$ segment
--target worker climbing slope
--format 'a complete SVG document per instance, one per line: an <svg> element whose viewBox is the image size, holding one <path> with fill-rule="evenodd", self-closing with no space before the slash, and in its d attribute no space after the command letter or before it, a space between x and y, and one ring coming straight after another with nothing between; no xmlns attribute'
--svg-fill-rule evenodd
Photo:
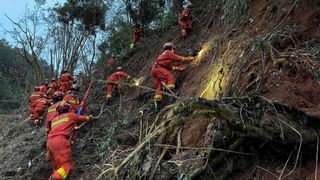
<svg viewBox="0 0 320 180"><path fill-rule="evenodd" d="M46 79L39 87L39 91L44 94L47 94L48 88L48 80Z"/></svg>
<svg viewBox="0 0 320 180"><path fill-rule="evenodd" d="M164 52L160 55L158 57L155 63L152 67L151 71L152 81L153 85L156 90L155 97L154 95L154 100L158 106L162 99L162 95L161 91L163 87L163 85L172 92L174 93L175 91L175 78L172 73L171 71L182 71L184 70L184 66L173 66L174 61L175 62L190 62L194 60L195 58L190 56L186 57L180 56L174 53L175 48L173 43L168 42L164 44L163 48Z"/></svg>
<svg viewBox="0 0 320 180"><path fill-rule="evenodd" d="M35 102L33 114L33 119L35 127L36 126L40 126L38 125L42 122L44 113L46 108L50 105L50 100L45 96L42 97Z"/></svg>
<svg viewBox="0 0 320 180"><path fill-rule="evenodd" d="M117 71L109 76L107 80L107 94L106 99L107 103L110 103L112 99L112 95L113 91L115 88L119 88L120 84L121 79L122 80L129 79L127 80L132 80L134 79L130 76L125 72L124 72L122 67L117 67Z"/></svg>
<svg viewBox="0 0 320 180"><path fill-rule="evenodd" d="M114 54L113 53L107 61L105 65L105 68L106 70L111 67L114 62L115 58Z"/></svg>
<svg viewBox="0 0 320 180"><path fill-rule="evenodd" d="M63 99L63 101L71 105L73 113L74 112L76 112L80 107L80 103L79 94L78 96L80 88L78 84L73 84L71 87L71 88L67 93ZM84 105L82 114L83 113L87 113L87 109L85 105Z"/></svg>
<svg viewBox="0 0 320 180"><path fill-rule="evenodd" d="M64 70L61 75L60 82L60 91L64 93L65 93L70 90L71 87L73 83L73 77L71 73L69 72L71 71L65 70Z"/></svg>
<svg viewBox="0 0 320 180"><path fill-rule="evenodd" d="M192 28L192 24L193 16L191 15L192 7L193 7L191 3L189 4L188 4L186 8L182 10L179 14L178 23L180 27L181 31L181 37L186 38L188 33L190 32Z"/></svg>
<svg viewBox="0 0 320 180"><path fill-rule="evenodd" d="M72 159L72 153L71 146L69 142L70 137L75 127L78 123L85 122L92 120L94 116L81 116L74 114L76 113L71 112L72 108L70 104L62 102L57 105L57 110L59 115L52 120L51 125L51 129L48 135L47 145L47 149L50 157L53 162L53 168L54 172L52 174L49 179L52 180L57 180L66 179L70 174L73 168Z"/></svg>
<svg viewBox="0 0 320 180"><path fill-rule="evenodd" d="M47 135L48 134L50 130L51 126L51 122L53 119L54 118L58 115L58 112L56 110L57 106L60 102L61 101L63 100L63 93L59 91L56 91L52 96L52 104L48 109L46 117L45 127L45 131Z"/></svg>
<svg viewBox="0 0 320 180"><path fill-rule="evenodd" d="M33 91L29 98L29 103L30 119L33 119L33 117L35 105L38 99L42 98L44 95L44 94L40 92L40 90L38 86L37 85L34 89L34 93Z"/></svg>
<svg viewBox="0 0 320 180"><path fill-rule="evenodd" d="M139 24L136 24L133 29L133 34L132 43L130 44L130 48L134 48L136 45L140 40L141 34L142 36L142 31Z"/></svg>
<svg viewBox="0 0 320 180"><path fill-rule="evenodd" d="M48 91L46 92L50 98L51 97L52 97L54 93L58 90L58 84L55 78L52 78L50 84L48 86Z"/></svg>

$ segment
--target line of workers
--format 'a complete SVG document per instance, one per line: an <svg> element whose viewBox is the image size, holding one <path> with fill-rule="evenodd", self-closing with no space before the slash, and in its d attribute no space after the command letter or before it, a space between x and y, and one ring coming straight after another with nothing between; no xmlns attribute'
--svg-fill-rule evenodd
<svg viewBox="0 0 320 180"><path fill-rule="evenodd" d="M29 99L30 120L38 127L43 120L43 117L46 111L45 126L45 131L47 135L47 160L53 161L53 172L49 179L54 180L66 179L70 174L73 168L72 159L71 143L75 138L75 130L81 123L90 121L95 118L91 115L87 115L88 111L86 107L81 107L82 112L78 111L82 104L78 96L80 87L75 81L71 72L67 70L62 72L59 80L52 78L50 83L46 81L39 86L35 88ZM163 51L156 60L151 69L151 78L155 91L154 100L155 104L159 104L163 100L162 93L163 89L167 89L171 93L175 93L175 78L171 71L184 71L184 65L175 66L175 62L185 62L190 63L196 58L191 56L186 57L175 54L175 45L169 41L163 45ZM133 78L124 71L122 67L117 67L115 72L107 77L106 94L106 100L109 104L112 99L112 94L115 89L119 88L119 82L122 80L133 80ZM185 38L192 27L192 17L190 13L192 6L190 3L187 8L180 12L179 19L179 23L181 30L181 36ZM139 41L141 33L138 25L134 31L133 46ZM112 62L108 62L108 67L110 67Z"/></svg>

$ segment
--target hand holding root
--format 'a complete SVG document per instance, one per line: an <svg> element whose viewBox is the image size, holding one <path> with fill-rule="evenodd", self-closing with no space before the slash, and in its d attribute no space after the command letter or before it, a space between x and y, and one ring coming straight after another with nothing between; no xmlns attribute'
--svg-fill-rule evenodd
<svg viewBox="0 0 320 180"><path fill-rule="evenodd" d="M94 116L92 115L87 116L89 117L89 121L93 120L94 118Z"/></svg>
<svg viewBox="0 0 320 180"><path fill-rule="evenodd" d="M189 57L184 57L183 61L186 61L191 62L195 60L195 57L191 56L187 56Z"/></svg>

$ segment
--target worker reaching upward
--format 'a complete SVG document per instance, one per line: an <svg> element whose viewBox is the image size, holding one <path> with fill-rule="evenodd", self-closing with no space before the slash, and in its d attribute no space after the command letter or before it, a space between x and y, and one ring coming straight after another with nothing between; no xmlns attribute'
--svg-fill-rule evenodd
<svg viewBox="0 0 320 180"><path fill-rule="evenodd" d="M29 107L30 115L30 119L33 119L35 105L38 99L42 98L44 95L44 93L40 92L40 90L38 86L37 85L34 89L34 93L33 91L31 95L29 98Z"/></svg>
<svg viewBox="0 0 320 180"><path fill-rule="evenodd" d="M113 89L117 87L118 88L119 88L119 84L121 80L128 79L128 80L132 80L134 79L130 76L125 72L124 72L122 67L117 67L117 71L109 76L107 80L107 94L106 99L108 104L109 103L111 102Z"/></svg>
<svg viewBox="0 0 320 180"><path fill-rule="evenodd" d="M174 61L175 62L190 62L194 60L196 58L189 56L191 57L185 57L175 54L174 51L175 48L173 43L168 42L164 44L163 48L164 52L160 55L158 57L154 65L153 65L151 70L152 80L153 85L156 90L155 94L154 99L157 104L162 100L162 95L161 91L163 87L161 86L164 85L173 92L175 92L175 79L171 72L173 70L178 71L182 71L184 70L184 66L173 66Z"/></svg>
<svg viewBox="0 0 320 180"><path fill-rule="evenodd" d="M188 4L186 8L182 10L179 14L178 24L179 24L181 31L181 36L184 38L186 38L188 33L192 28L192 22L193 18L191 14L192 8L193 7L191 3L189 4Z"/></svg>
<svg viewBox="0 0 320 180"><path fill-rule="evenodd" d="M70 136L71 136L75 126L79 123L89 121L93 119L92 115L87 116L77 115L71 111L72 108L70 104L62 102L57 105L57 111L59 115L52 120L47 142L47 149L49 153L50 158L53 162L53 172L48 180L59 180L66 179L70 174L73 168L72 161L72 153L71 146L69 142Z"/></svg>

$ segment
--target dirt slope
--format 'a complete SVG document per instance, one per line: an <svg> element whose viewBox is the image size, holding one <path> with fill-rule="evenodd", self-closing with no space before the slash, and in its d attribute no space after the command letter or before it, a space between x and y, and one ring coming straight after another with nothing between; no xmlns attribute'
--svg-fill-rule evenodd
<svg viewBox="0 0 320 180"><path fill-rule="evenodd" d="M177 53L185 55L191 54L193 50L202 48L206 51L198 63L191 65L187 65L187 70L176 74L178 90L181 98L188 99L199 97L205 98L210 100L228 96L240 97L257 95L288 106L293 109L298 109L315 119L320 119L320 85L318 81L320 77L319 65L320 55L319 51L320 45L320 4L315 0L293 1L263 0L245 1L195 1L195 14L200 23L196 21L192 34L186 39L179 39L179 29L175 26L165 32L156 32L144 38L142 42L134 49L129 51L127 57L118 60L113 66L122 65L132 76L145 78L143 86L152 87L150 77L150 68L159 53L164 42L173 40L177 46ZM123 90L110 107L105 107L105 113L100 119L87 125L79 134L79 140L74 146L74 155L75 169L70 179L94 179L106 168L105 164L123 160L132 149L139 139L139 129L142 118L146 128L154 122L157 115L148 109L152 103L153 92L142 88L132 87ZM24 118L10 117L1 117L1 126L6 127L3 131L8 141L1 137L0 158L1 163L0 168L0 179L45 179L49 176L51 169L50 163L44 161L43 133L42 129L35 129L26 123L19 124ZM278 149L270 146L265 149L271 152L258 151L256 157L242 167L248 167L247 171L239 170L229 173L225 179L255 179L273 179L280 175L290 152L270 153ZM187 119L181 131L181 146L197 148L204 146L209 126L213 124L215 119L210 116L199 117ZM309 147L304 151L305 157L301 162L301 167L291 174L290 179L313 178L315 171L315 150ZM89 101L92 114L97 114L104 97L104 82L97 82ZM176 158L189 159L189 151L185 150ZM199 178L213 178L209 168ZM225 162L231 162L230 158L226 158ZM291 160L288 167L293 168ZM221 145L227 140L222 138ZM257 141L262 147L264 142ZM165 158L170 159L168 153ZM281 146L281 151L286 148ZM248 144L248 150L252 145ZM144 113L142 117L140 111Z"/></svg>

